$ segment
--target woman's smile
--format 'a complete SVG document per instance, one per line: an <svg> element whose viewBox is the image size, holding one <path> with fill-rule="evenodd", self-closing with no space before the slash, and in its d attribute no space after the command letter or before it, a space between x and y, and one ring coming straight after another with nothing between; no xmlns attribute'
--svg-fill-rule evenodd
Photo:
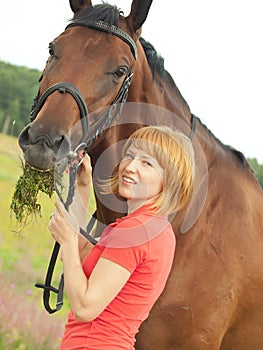
<svg viewBox="0 0 263 350"><path fill-rule="evenodd" d="M132 178L128 176L123 175L125 176L122 177L123 183L130 185L135 185L137 182Z"/></svg>

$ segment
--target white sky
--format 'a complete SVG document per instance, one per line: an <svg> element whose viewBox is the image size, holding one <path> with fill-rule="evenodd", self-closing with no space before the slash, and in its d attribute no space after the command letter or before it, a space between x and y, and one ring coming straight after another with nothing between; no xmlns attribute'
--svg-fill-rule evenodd
<svg viewBox="0 0 263 350"><path fill-rule="evenodd" d="M165 66L172 76L179 89L188 103L193 113L197 115L208 128L223 142L231 145L244 153L246 157L256 157L261 164L263 163L263 114L262 110L263 98L263 46L262 41L263 31L262 8L262 0L154 0L147 19L143 27L143 37L154 45L155 49L165 58ZM43 1L27 0L3 1L0 6L1 11L0 30L1 36L0 59L12 63L42 70L48 57L48 45L51 40L63 31L67 21L72 15L68 0L47 0ZM112 4L117 4L128 16L132 0L107 0Z"/></svg>

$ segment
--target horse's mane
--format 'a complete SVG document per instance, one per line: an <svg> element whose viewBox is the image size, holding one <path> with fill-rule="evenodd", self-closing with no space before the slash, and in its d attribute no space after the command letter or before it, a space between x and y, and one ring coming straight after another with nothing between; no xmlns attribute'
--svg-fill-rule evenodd
<svg viewBox="0 0 263 350"><path fill-rule="evenodd" d="M171 86L175 85L174 81L170 74L165 70L164 65L164 60L162 56L158 54L153 45L142 38L140 38L140 42L143 48L148 62L151 68L153 75L154 78L156 74L156 73L166 82L170 84Z"/></svg>
<svg viewBox="0 0 263 350"><path fill-rule="evenodd" d="M119 26L119 19L120 15L123 15L123 12L115 6L109 4L105 2L101 3L103 4L99 4L85 8L75 14L72 20L75 21L103 21L111 25ZM142 46L153 75L153 79L156 79L157 76L161 78L163 82L169 85L177 95L179 95L183 102L187 105L190 111L189 106L177 87L173 79L169 73L164 67L164 60L162 56L158 54L153 45L148 42L142 38L140 38L140 42ZM202 126L206 129L209 134L213 136L216 140L224 149L229 151L233 153L242 164L249 167L249 165L245 157L241 152L236 150L230 146L224 144L203 124L199 118L197 118Z"/></svg>
<svg viewBox="0 0 263 350"><path fill-rule="evenodd" d="M158 54L153 46L148 42L147 42L142 38L140 38L140 41L145 53L148 62L153 74L154 78L156 74L160 77L174 89L176 89L176 93L180 95L185 104L187 103L174 82L174 81L170 74L165 70L164 65L164 59ZM239 151L228 145L226 145L212 133L210 129L205 126L200 119L196 117L201 125L205 128L209 135L211 135L224 149L233 153L244 166L249 166L248 162L242 152Z"/></svg>
<svg viewBox="0 0 263 350"><path fill-rule="evenodd" d="M231 146L229 145L224 144L221 140L216 137L213 133L199 118L195 116L195 117L205 130L210 135L219 143L221 147L227 151L229 151L234 154L237 159L246 167L247 167L251 168L246 158L242 152L237 150Z"/></svg>
<svg viewBox="0 0 263 350"><path fill-rule="evenodd" d="M102 21L114 26L119 27L119 16L124 14L123 13L123 12L115 6L103 2L102 4L92 5L94 6L89 6L74 14L73 21Z"/></svg>
<svg viewBox="0 0 263 350"><path fill-rule="evenodd" d="M172 77L168 71L164 68L164 60L162 56L158 54L153 45L148 42L142 38L140 38L140 42L143 48L154 78L155 78L157 74L161 79L171 87L172 87L174 92L175 92L179 95L182 100L188 107L190 111L190 109L186 101L177 87Z"/></svg>

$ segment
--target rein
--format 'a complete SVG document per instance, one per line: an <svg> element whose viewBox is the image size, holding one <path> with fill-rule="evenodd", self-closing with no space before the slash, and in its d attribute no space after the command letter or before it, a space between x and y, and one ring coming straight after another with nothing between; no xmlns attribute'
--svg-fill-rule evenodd
<svg viewBox="0 0 263 350"><path fill-rule="evenodd" d="M89 151L98 137L117 119L121 112L128 95L128 89L131 83L133 73L129 70L113 102L110 106L96 122L90 128L88 112L88 108L80 92L73 84L66 82L60 82L53 85L46 90L41 96L39 90L37 96L34 101L30 115L30 121L33 122L48 98L51 94L57 91L64 94L69 93L74 99L78 106L80 113L80 118L82 125L82 139L77 149L83 146L85 153ZM59 243L55 242L46 275L45 283L36 283L35 286L43 289L43 302L45 308L50 314L60 310L63 304L63 300L64 278L62 273L58 289L51 285L54 270L60 247ZM76 21L68 25L66 29L73 26L84 26L89 27L113 34L121 39L129 45L136 60L137 54L136 44L130 36L119 28L101 21L95 22L81 22ZM80 162L74 165L74 161L78 156L76 150L70 152L69 157L71 165L69 168L69 191L65 204L60 193L56 186L56 192L60 200L67 211L73 199L75 188L75 183L78 169ZM98 243L90 234L92 228L96 220L96 211L92 216L85 232L82 228L79 232L93 244ZM57 301L55 309L50 306L50 292L57 294Z"/></svg>

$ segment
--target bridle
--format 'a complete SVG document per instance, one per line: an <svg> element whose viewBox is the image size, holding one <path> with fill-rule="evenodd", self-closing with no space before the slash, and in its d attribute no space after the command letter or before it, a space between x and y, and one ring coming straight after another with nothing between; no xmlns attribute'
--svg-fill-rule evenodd
<svg viewBox="0 0 263 350"><path fill-rule="evenodd" d="M67 29L74 26L82 26L100 30L114 35L118 37L129 45L133 55L136 60L137 57L137 48L135 43L133 39L128 34L118 27L114 26L116 25L111 25L103 21L91 21L75 20L66 27L66 29Z"/></svg>
<svg viewBox="0 0 263 350"><path fill-rule="evenodd" d="M78 89L72 84L68 82L59 82L50 87L40 96L40 91L34 101L30 115L30 122L34 121L46 100L50 95L56 91L58 91L63 94L68 93L73 97L78 106L80 113L80 118L82 125L83 137L81 143L86 143L87 151L94 142L120 114L123 106L126 101L128 94L128 89L131 83L133 74L131 70L129 70L114 100L106 111L92 127L95 134L91 135L89 122L88 109L82 96ZM86 21L74 20L65 28L67 29L76 26L82 26L92 28L112 34L118 37L128 44L135 59L137 58L137 48L133 39L125 32L121 29L115 26L102 21Z"/></svg>
<svg viewBox="0 0 263 350"><path fill-rule="evenodd" d="M131 83L133 72L129 70L114 100L107 110L102 115L91 127L89 122L88 109L86 104L80 92L73 84L66 82L60 82L53 85L46 90L40 97L40 90L34 100L30 117L30 121L33 122L50 95L57 91L63 94L69 93L74 99L78 106L80 114L80 118L82 126L82 138L77 148L82 147L84 152L88 152L96 140L117 119L121 112L128 95L128 89ZM58 289L52 286L52 278L60 247L59 243L55 242L48 268L46 275L45 283L36 283L35 286L43 289L43 301L45 308L49 313L53 313L61 309L63 302L63 297L64 279L62 273ZM74 26L84 26L100 30L114 35L118 37L130 46L132 52L135 60L137 56L137 51L136 44L130 36L118 27L101 21L74 21L65 28L67 29ZM69 159L70 164L69 185L69 191L65 203L59 191L56 186L56 191L66 210L68 209L73 199L75 187L75 182L79 164L74 164L74 158L78 157L76 150L70 152ZM86 231L81 229L80 233L89 240L92 244L96 244L96 240L89 234L93 224L96 219L96 214L94 213L88 226ZM57 293L57 300L56 307L52 308L49 301L51 292Z"/></svg>
<svg viewBox="0 0 263 350"><path fill-rule="evenodd" d="M127 74L114 100L110 106L94 124L90 126L87 106L79 90L72 84L68 82L60 82L55 84L50 87L40 96L40 91L34 101L30 115L30 121L33 122L50 95L57 91L63 94L69 93L78 105L82 127L82 139L77 147L78 149L81 145L86 153L90 150L94 143L119 116L126 101L128 94L128 89L131 83L133 72L130 70ZM51 285L54 270L60 247L59 243L55 242L48 268L46 275L45 283L36 283L35 286L43 289L43 301L45 308L49 313L53 313L61 309L63 302L63 297L64 279L62 273L58 289ZM130 46L131 51L135 59L137 58L137 50L135 42L129 35L119 28L102 21L74 21L66 27L66 30L71 27L78 26L88 27L109 33L118 37ZM57 194L67 211L72 201L75 188L75 184L79 163L75 165L74 160L77 155L76 149L70 152L69 159L70 164L69 189L68 195L65 203L56 187ZM86 231L80 229L80 233L85 237L93 244L98 243L90 234L93 225L96 220L96 211L92 216L88 225ZM195 132L196 124L196 118L192 113L191 118L191 133L189 137L192 141ZM57 302L55 308L50 307L50 292L57 293Z"/></svg>

